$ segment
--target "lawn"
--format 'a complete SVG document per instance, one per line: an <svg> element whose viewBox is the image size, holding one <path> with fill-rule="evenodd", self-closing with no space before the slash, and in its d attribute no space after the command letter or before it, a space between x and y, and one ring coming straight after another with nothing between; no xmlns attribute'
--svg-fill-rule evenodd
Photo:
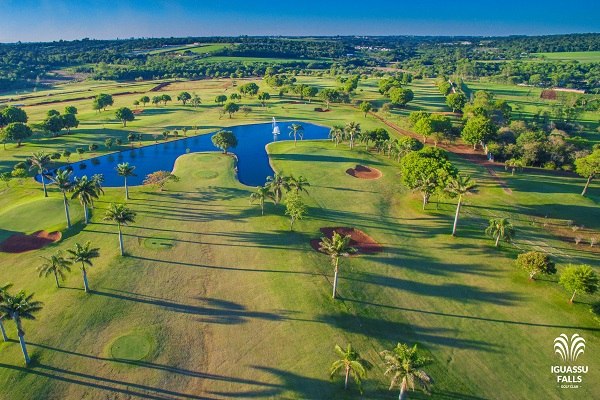
<svg viewBox="0 0 600 400"><path fill-rule="evenodd" d="M577 61L583 63L595 63L600 62L600 51L583 51L581 52L556 52L534 53L532 55L539 58L552 61L556 60L565 61Z"/></svg>
<svg viewBox="0 0 600 400"><path fill-rule="evenodd" d="M502 169L495 172L511 192L502 188L486 169L452 156L454 164L478 182L478 192L467 199L456 239L450 236L455 202L446 198L422 211L419 196L402 186L396 162L358 146L351 152L345 143L336 148L330 141L275 142L267 147L275 169L306 178L312 184L304 198L309 208L308 218L296 223L292 233L282 205L265 204L265 216L247 201L252 189L236 181L233 158L216 153L192 154L179 157L173 171L182 179L160 191L145 187L131 187L129 205L137 214L136 222L124 228L127 257L118 256L117 227L101 219L109 203L124 201L123 188L108 188L93 210L92 223L84 227L80 205L72 201L74 228L66 230L60 193L51 187L49 199L43 199L41 188L30 179L0 190L0 240L15 232L63 229L63 240L46 248L23 254L0 253L0 277L32 292L46 305L36 320L23 323L33 363L24 369L13 323L5 322L12 341L0 345L0 399L102 398L194 399L207 398L361 398L354 385L345 393L341 377L330 382L327 371L335 356L333 345L352 343L373 365L364 384L365 398L397 398L397 391L389 392L378 352L400 341L418 345L433 362L424 368L435 380L433 399L483 399L491 398L570 399L593 398L600 362L593 352L600 346L600 329L587 308L600 297L578 296L572 306L554 276L531 282L513 264L519 250L541 249L552 254L560 269L567 263L588 263L598 270L600 252L586 244L575 245L573 238L581 232L600 231L600 185L593 182L588 198L579 196L583 179L538 172L512 176ZM181 90L197 91L204 101L198 109L175 104L147 108L125 129L112 119L113 109L131 103L139 94L116 96L113 108L101 113L91 112L89 99L68 102L80 108L81 127L71 134L53 138L36 137L19 149L10 143L0 154L0 168L8 168L32 152L104 142L105 137L125 137L131 130L145 135L142 144L154 143L153 135L164 130L199 125L198 134L237 124L269 121L273 116L329 125L356 120L366 129L381 126L379 121L348 106L334 105L329 113L314 112L315 104L274 96L267 108L261 108L253 98L241 101L255 111L220 120L213 96L233 91L231 79L175 83L163 89L173 97ZM342 259L338 301L331 300L332 269L327 258L311 249L310 239L319 238L319 227L356 226L384 246L384 252ZM92 293L85 295L77 265L59 290L51 279L38 279L39 258L90 240L102 255L88 271ZM557 388L549 367L558 363L552 341L560 334L577 332L586 339L588 350L579 360L590 367L581 390L565 391ZM496 249L482 232L491 216L508 216L517 227L516 243ZM439 112L445 106L429 80L412 83L417 98L428 96L421 106ZM344 173L357 164L371 165L384 172L380 180L359 180ZM378 101L375 80L368 80L360 85L356 97ZM41 119L50 106L26 107L33 123ZM325 87L335 86L334 79L298 78Z"/></svg>

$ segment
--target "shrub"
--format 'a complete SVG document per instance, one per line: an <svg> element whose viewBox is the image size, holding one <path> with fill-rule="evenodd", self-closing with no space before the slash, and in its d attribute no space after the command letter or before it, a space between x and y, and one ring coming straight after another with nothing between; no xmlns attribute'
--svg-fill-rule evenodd
<svg viewBox="0 0 600 400"><path fill-rule="evenodd" d="M556 270L555 265L547 254L535 251L531 251L525 253L519 254L516 261L517 266L525 270L529 273L529 277L532 281L537 274L555 274Z"/></svg>

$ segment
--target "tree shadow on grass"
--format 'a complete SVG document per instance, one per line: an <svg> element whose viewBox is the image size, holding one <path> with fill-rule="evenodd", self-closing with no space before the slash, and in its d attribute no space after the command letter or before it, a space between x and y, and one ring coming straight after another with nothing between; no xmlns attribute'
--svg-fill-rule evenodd
<svg viewBox="0 0 600 400"><path fill-rule="evenodd" d="M290 311L279 310L275 313L271 312L255 311L248 310L246 307L232 302L227 302L215 303L203 298L197 298L196 301L200 304L183 304L164 299L158 299L136 294L126 294L106 288L105 291L93 290L94 294L108 297L119 300L130 301L160 307L178 313L197 315L199 322L231 325L245 323L252 319L258 319L272 321L281 321L289 319Z"/></svg>

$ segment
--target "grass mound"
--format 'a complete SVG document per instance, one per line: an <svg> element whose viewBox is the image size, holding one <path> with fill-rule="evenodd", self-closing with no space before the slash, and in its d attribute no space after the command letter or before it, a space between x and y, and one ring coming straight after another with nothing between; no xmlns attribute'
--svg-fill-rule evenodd
<svg viewBox="0 0 600 400"><path fill-rule="evenodd" d="M203 171L198 171L194 173L194 177L200 179L212 179L216 178L219 174L219 173L215 171L205 170L201 170Z"/></svg>
<svg viewBox="0 0 600 400"><path fill-rule="evenodd" d="M118 338L112 343L110 350L111 356L116 359L133 360L141 360L148 356L152 348L151 341L146 336L138 334L132 334L128 335L125 335Z"/></svg>

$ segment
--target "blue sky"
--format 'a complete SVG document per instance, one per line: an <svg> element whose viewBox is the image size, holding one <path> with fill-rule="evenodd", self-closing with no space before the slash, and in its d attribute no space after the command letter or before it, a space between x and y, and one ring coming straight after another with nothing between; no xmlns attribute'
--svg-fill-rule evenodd
<svg viewBox="0 0 600 400"><path fill-rule="evenodd" d="M600 1L559 0L450 1L429 0L425 2L378 0L374 1L302 0L293 1L271 0L222 1L186 0L182 1L148 0L143 1L83 0L76 1L58 0L0 0L0 42L57 40L61 39L189 36L287 35L480 35L545 34L580 32L600 32Z"/></svg>

